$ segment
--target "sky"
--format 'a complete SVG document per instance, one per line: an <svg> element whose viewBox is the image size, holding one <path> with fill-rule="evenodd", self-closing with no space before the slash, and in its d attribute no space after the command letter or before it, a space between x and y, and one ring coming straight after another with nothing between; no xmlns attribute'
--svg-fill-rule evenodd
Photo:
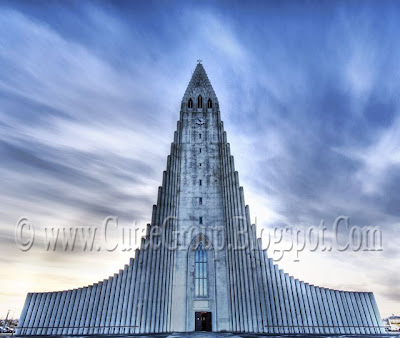
<svg viewBox="0 0 400 338"><path fill-rule="evenodd" d="M121 225L137 224L141 226L149 222L179 116L181 99L198 60L202 61L219 100L222 117L253 220L260 229L317 226L323 221L330 230L337 216L348 216L352 225L381 227L383 238L381 251L303 251L297 263L290 252L277 264L297 278L317 285L344 290L374 291L382 317L399 313L400 289L400 86L399 3L388 1L265 1L259 2L197 1L151 1L147 2L103 1L36 2L2 1L0 5L0 268L0 317L4 317L9 309L13 317L19 316L27 292L63 290L90 284L117 272L133 255L133 251L84 251L80 245L73 250L44 250L43 228L97 226L109 215L117 216ZM25 216L35 229L35 241L29 251L21 251L15 241L16 223ZM340 233L345 239L349 232L342 228Z"/></svg>

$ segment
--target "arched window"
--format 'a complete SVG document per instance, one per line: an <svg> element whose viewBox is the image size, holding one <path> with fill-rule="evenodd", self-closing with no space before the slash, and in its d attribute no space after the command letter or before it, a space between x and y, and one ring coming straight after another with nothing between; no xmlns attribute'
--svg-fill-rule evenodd
<svg viewBox="0 0 400 338"><path fill-rule="evenodd" d="M202 97L200 94L198 97L198 108L202 108L203 100L202 101Z"/></svg>
<svg viewBox="0 0 400 338"><path fill-rule="evenodd" d="M208 99L207 108L212 108L212 103L211 99Z"/></svg>
<svg viewBox="0 0 400 338"><path fill-rule="evenodd" d="M188 108L193 108L193 102L191 98L190 98L188 102Z"/></svg>
<svg viewBox="0 0 400 338"><path fill-rule="evenodd" d="M207 261L207 253L202 242L201 242L198 247L195 253L195 297L208 297L208 284Z"/></svg>

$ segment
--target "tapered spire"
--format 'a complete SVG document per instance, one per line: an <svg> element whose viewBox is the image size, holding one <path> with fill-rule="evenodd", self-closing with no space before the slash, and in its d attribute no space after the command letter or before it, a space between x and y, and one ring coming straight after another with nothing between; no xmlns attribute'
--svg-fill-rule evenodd
<svg viewBox="0 0 400 338"><path fill-rule="evenodd" d="M205 330L277 334L376 334L385 333L373 293L339 291L318 287L298 280L279 269L263 249L255 225L251 225L249 208L245 203L244 194L221 120L217 99L203 66L198 62L182 102L182 109L161 185L158 190L157 204L153 206L152 220L144 237L129 264L109 278L82 288L57 292L29 293L18 324L16 335L123 335L177 332L191 332L197 329ZM198 242L203 242L202 258L195 257Z"/></svg>
<svg viewBox="0 0 400 338"><path fill-rule="evenodd" d="M205 99L211 99L214 103L218 103L217 97L211 84L204 68L200 60L199 60L194 71L190 81L186 90L182 101L187 102L191 97L194 101L200 95Z"/></svg>

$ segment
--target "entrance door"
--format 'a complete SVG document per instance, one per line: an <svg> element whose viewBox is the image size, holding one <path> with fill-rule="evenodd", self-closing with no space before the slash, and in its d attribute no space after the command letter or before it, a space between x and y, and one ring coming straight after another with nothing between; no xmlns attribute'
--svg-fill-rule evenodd
<svg viewBox="0 0 400 338"><path fill-rule="evenodd" d="M195 312L195 330L198 331L212 331L212 317L211 312Z"/></svg>

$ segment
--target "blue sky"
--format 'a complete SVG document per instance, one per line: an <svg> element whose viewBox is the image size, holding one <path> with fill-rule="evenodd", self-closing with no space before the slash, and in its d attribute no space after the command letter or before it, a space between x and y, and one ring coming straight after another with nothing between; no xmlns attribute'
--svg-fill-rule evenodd
<svg viewBox="0 0 400 338"><path fill-rule="evenodd" d="M15 224L21 216L27 216L36 227L97 224L109 215L117 215L122 222L149 222L179 114L180 102L197 60L201 59L219 99L222 116L248 203L259 227L269 228L286 225L318 225L322 219L331 224L337 216L346 215L357 225L379 225L383 230L383 252L308 253L297 264L288 259L279 264L296 277L327 287L375 292L382 316L398 312L400 255L399 242L400 230L400 85L399 4L395 2L294 1L249 3L220 1L216 2L110 2L27 2L4 1L0 6L0 172L2 178L0 200L0 281L0 317L10 307L18 316L27 292L72 288L102 279L118 270L130 257L131 253L46 252L40 247L23 254L14 243Z"/></svg>

